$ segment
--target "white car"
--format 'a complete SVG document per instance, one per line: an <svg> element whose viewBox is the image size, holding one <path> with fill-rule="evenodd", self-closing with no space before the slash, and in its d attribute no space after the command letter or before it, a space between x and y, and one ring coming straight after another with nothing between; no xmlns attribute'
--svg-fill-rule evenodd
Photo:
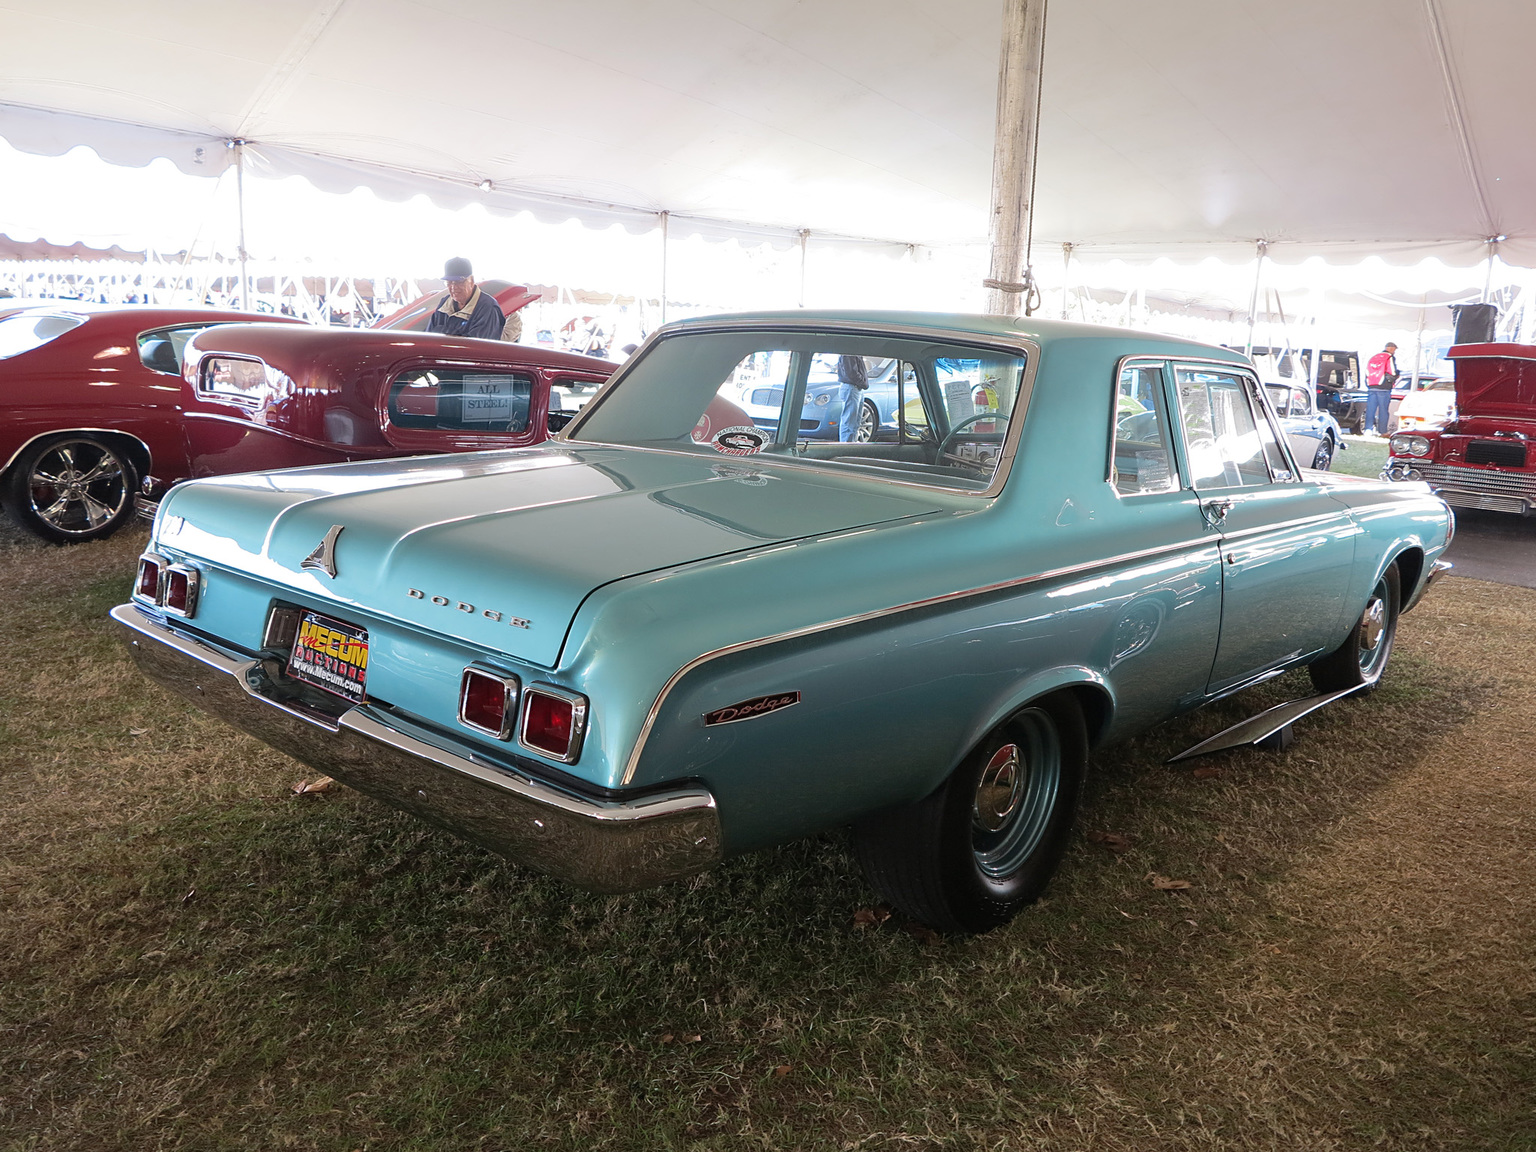
<svg viewBox="0 0 1536 1152"><path fill-rule="evenodd" d="M1453 380L1449 378L1423 380L1421 388L1409 392L1400 403L1396 415L1397 419L1396 432L1445 427L1455 417L1456 394Z"/></svg>

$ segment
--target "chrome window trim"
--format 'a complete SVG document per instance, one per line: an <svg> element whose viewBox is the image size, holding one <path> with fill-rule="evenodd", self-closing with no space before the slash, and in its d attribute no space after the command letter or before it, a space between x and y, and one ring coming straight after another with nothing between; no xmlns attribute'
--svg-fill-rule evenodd
<svg viewBox="0 0 1536 1152"><path fill-rule="evenodd" d="M650 708L626 763L620 786L627 786L632 782L645 745L667 697L682 678L695 669L717 658L783 641L791 640L906 612L1029 585L1073 576L1121 564L1131 563L1181 551L1215 547L1218 542L1214 536L1198 536L1170 544L1081 563L984 586L960 590L728 645L700 655L678 669L664 684Z"/></svg>
<svg viewBox="0 0 1536 1152"><path fill-rule="evenodd" d="M523 699L519 708L520 717L517 727L517 744L537 756L567 764L575 763L579 758L584 742L588 718L589 702L584 695L543 682L535 682L527 685L523 690ZM527 742L526 729L530 711L526 704L526 696L531 693L537 693L568 702L572 707L571 738L566 754L562 756Z"/></svg>
<svg viewBox="0 0 1536 1152"><path fill-rule="evenodd" d="M160 605L168 615L189 619L195 616L201 592L201 571L187 564L178 563L170 565L163 570L161 585L161 596ZM187 580L187 591L185 608L181 609L172 608L169 603L169 580L172 573L183 574Z"/></svg>
<svg viewBox="0 0 1536 1152"><path fill-rule="evenodd" d="M1121 357L1116 363L1113 375L1105 478L1112 491L1121 499L1134 499L1142 497L1163 496L1184 489L1184 472L1175 453L1173 423L1168 412L1164 412L1169 434L1168 448L1172 484L1160 491L1128 493L1121 491L1115 481L1115 445L1118 426L1118 399L1120 378L1126 368L1142 363L1159 367L1163 374L1163 401L1166 409L1169 401L1168 393L1170 362L1168 357L1145 353L1134 353Z"/></svg>
<svg viewBox="0 0 1536 1152"><path fill-rule="evenodd" d="M925 329L909 325L878 322L836 321L791 318L769 321L754 317L716 321L673 330L660 329L648 338L569 424L552 438L587 445L635 450L638 446L592 440L572 441L588 417L627 376L630 364L638 363L654 343L686 334L763 331L809 331L848 336L894 336L921 340L926 332L932 341L975 346L1024 356L1025 362L1007 434L990 482L984 490L971 491L913 480L900 480L833 467L835 475L860 475L876 482L929 491L939 491L975 499L993 499L1001 492L1011 471L1030 404L1041 358L1040 342L1027 335L957 333L947 328ZM697 455L678 449L651 448L642 450L667 451L689 456ZM816 463L803 458L771 457L767 459L793 459L798 463Z"/></svg>
<svg viewBox="0 0 1536 1152"><path fill-rule="evenodd" d="M149 465L146 469L146 475L153 471L153 455L147 444L135 434L113 428L74 427L56 429L36 434L27 440L15 450L0 469L0 473L7 472L17 459L33 444L40 440L55 437L65 437L78 434L99 434L124 438L130 440L141 448Z"/></svg>
<svg viewBox="0 0 1536 1152"><path fill-rule="evenodd" d="M260 407L261 399L218 391L210 387L207 380L211 361L216 359L237 360L261 365L268 384L274 369L261 357L253 354L216 351L208 351L201 354L197 363L196 378L196 392L199 398L239 404L248 407ZM287 374L279 372L285 379Z"/></svg>
<svg viewBox="0 0 1536 1152"><path fill-rule="evenodd" d="M504 741L510 740L516 726L521 704L521 682L519 677L486 666L472 664L465 667L462 674L458 713L459 722L468 728ZM498 731L468 720L465 715L471 673L501 682L504 692L504 706L503 723Z"/></svg>

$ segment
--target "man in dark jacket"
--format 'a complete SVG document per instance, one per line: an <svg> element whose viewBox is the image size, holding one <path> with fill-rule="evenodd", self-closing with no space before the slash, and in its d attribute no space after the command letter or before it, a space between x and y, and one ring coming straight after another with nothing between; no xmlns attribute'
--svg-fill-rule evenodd
<svg viewBox="0 0 1536 1152"><path fill-rule="evenodd" d="M438 309L430 317L427 331L446 334L500 340L506 318L494 298L480 291L473 277L470 261L460 256L446 261L444 275L447 286L447 293Z"/></svg>

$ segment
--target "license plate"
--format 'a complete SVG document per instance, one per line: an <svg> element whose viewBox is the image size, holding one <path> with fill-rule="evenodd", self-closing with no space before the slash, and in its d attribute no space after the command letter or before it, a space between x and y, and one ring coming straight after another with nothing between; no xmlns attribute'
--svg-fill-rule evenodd
<svg viewBox="0 0 1536 1152"><path fill-rule="evenodd" d="M305 612L301 619L287 668L288 675L359 705L364 701L368 655L368 635L366 630L313 612Z"/></svg>

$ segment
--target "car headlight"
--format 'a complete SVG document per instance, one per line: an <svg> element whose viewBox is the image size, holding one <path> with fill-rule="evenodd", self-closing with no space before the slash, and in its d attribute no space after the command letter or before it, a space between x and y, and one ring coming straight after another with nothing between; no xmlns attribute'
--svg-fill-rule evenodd
<svg viewBox="0 0 1536 1152"><path fill-rule="evenodd" d="M1431 450L1431 443L1429 439L1421 435L1409 434L1399 434L1393 436L1390 441L1390 451L1394 454L1421 457L1429 455Z"/></svg>
<svg viewBox="0 0 1536 1152"><path fill-rule="evenodd" d="M813 403L818 406L826 406L830 401L831 397L830 393L817 393L813 398Z"/></svg>

